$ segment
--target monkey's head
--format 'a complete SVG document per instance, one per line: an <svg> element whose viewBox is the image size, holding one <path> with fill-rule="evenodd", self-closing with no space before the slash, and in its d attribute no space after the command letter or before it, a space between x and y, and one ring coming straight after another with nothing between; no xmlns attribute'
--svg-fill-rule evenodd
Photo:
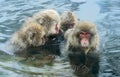
<svg viewBox="0 0 120 77"><path fill-rule="evenodd" d="M58 34L59 33L60 23L60 17L58 13L54 10L50 9L48 9L43 11L42 11L35 14L33 17L38 23L44 27L47 33L47 37L49 35L55 34Z"/></svg>
<svg viewBox="0 0 120 77"><path fill-rule="evenodd" d="M74 26L77 22L77 18L75 14L70 11L66 11L68 12L64 12L61 17L61 28L64 32L65 31L69 29L74 27Z"/></svg>
<svg viewBox="0 0 120 77"><path fill-rule="evenodd" d="M98 36L96 27L93 23L85 21L80 21L80 23L79 21L73 29L72 32L72 36L71 37L73 41L71 42L75 42L72 44L74 44L81 47L86 47L84 48L89 47L95 47L98 43Z"/></svg>
<svg viewBox="0 0 120 77"><path fill-rule="evenodd" d="M27 45L28 43L28 46L36 46L43 45L45 42L45 33L46 35L44 28L45 27L43 27L37 23L33 22L27 22L24 24L28 26L24 26L26 27L22 29L24 30L22 30L24 34L23 39L23 41L24 39Z"/></svg>

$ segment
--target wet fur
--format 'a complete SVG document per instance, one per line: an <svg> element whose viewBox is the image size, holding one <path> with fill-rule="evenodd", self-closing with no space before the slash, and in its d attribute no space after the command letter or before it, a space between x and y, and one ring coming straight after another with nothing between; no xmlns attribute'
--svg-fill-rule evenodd
<svg viewBox="0 0 120 77"><path fill-rule="evenodd" d="M67 25L72 24L73 24L73 26L77 23L78 19L77 21L77 16L72 12L70 11L66 11L68 12L64 12L61 16L61 28L63 32L67 31L69 28L68 29Z"/></svg>
<svg viewBox="0 0 120 77"><path fill-rule="evenodd" d="M42 38L43 38L45 34L45 30L44 29L41 25L37 23L31 18L30 18L28 19L27 19L23 25L20 29L20 30L13 34L12 38L10 40L10 44L15 46L19 48L20 50L24 50L31 46L35 47L36 46L42 45L42 41L43 43Z"/></svg>
<svg viewBox="0 0 120 77"><path fill-rule="evenodd" d="M95 35L91 37L93 38L91 38L89 47L97 50L99 46L99 38L98 33L96 27L93 23L86 21L81 21L77 23L77 24L74 28L67 31L64 36L68 43L69 44L75 47L81 47L81 45L79 41L78 43L79 39L79 38L76 37L77 33L80 31L85 30L91 33L93 34L91 35ZM93 43L93 41L94 41L94 42Z"/></svg>
<svg viewBox="0 0 120 77"><path fill-rule="evenodd" d="M67 30L64 36L67 41L65 51L67 52L70 63L72 67L75 71L75 74L78 75L85 77L89 77L89 73L91 77L97 77L99 69L99 54L98 50L99 44L99 40L98 33L96 27L93 23L86 21L80 21L80 23L79 21L73 29L69 29L68 32ZM83 48L80 43L79 40L80 40L78 36L77 35L78 31L79 32L81 31L86 31L91 33L92 35L89 46L87 48ZM84 53L86 52L87 49L88 51L88 53ZM84 70L83 68L84 66Z"/></svg>
<svg viewBox="0 0 120 77"><path fill-rule="evenodd" d="M47 9L36 13L32 16L33 19L37 21L37 23L41 24L45 29L45 30L47 34L47 36L54 34L55 32L54 28L57 23L58 30L60 27L60 17L57 11L56 11L52 9Z"/></svg>
<svg viewBox="0 0 120 77"><path fill-rule="evenodd" d="M45 45L39 46L39 48L38 49L48 53L51 54L56 55L60 55L59 42L58 43L59 39L58 41L59 37L60 32L59 34L55 34L55 25L57 24L58 29L60 29L60 25L61 19L60 21L60 16L57 11L56 11L52 9L48 9L41 11L35 14L34 14L32 18L37 21L37 23L41 24L41 26L42 24L45 29L47 38L47 39L45 43ZM36 53L40 53L42 52L38 52Z"/></svg>

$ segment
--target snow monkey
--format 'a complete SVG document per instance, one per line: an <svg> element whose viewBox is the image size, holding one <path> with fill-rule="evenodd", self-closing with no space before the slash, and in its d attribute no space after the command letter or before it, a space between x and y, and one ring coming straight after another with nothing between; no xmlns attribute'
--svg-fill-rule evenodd
<svg viewBox="0 0 120 77"><path fill-rule="evenodd" d="M63 51L66 40L64 38L64 33L68 30L74 27L78 20L77 21L77 16L71 11L65 11L67 12L63 12L61 16L61 21L60 26L61 24L60 28L59 39L61 40L60 45L61 50L60 48L61 54L61 56L64 56L64 49Z"/></svg>
<svg viewBox="0 0 120 77"><path fill-rule="evenodd" d="M98 73L99 69L99 57L98 50L99 42L99 38L98 33L96 27L93 23L86 21L79 21L73 29L68 29L70 30L66 31L65 36L64 34L66 41L67 39L66 47L66 51L68 55L69 60L72 67L78 75L82 75L83 77L87 77L87 75L89 74L93 74L92 76L88 76L89 77L96 77Z"/></svg>
<svg viewBox="0 0 120 77"><path fill-rule="evenodd" d="M58 34L59 33L60 23L60 17L57 11L51 9L47 9L45 10L44 10L34 14L32 17L34 19L41 25L44 27L46 32L47 32L47 36L54 34Z"/></svg>
<svg viewBox="0 0 120 77"><path fill-rule="evenodd" d="M61 15L61 28L63 32L63 33L69 29L74 27L74 26L77 22L77 17L73 12L69 11L65 12Z"/></svg>
<svg viewBox="0 0 120 77"><path fill-rule="evenodd" d="M60 28L60 24L61 20L60 22L60 16L57 11L51 9L48 9L41 11L37 13L32 16L33 19L44 27L46 32L46 37L47 39L45 45L43 45L39 47L41 51L42 50L49 52L51 54L56 54L60 55L59 45L59 41L58 37L59 39Z"/></svg>
<svg viewBox="0 0 120 77"><path fill-rule="evenodd" d="M42 45L45 43L45 34L46 34L43 26L42 26L35 21L31 18L28 18L20 29L16 32L15 32L9 41L7 41L7 45L10 45L8 47L8 51L13 51L8 54L19 53L26 50L26 49L30 47L34 47ZM7 48L6 49L7 51Z"/></svg>
<svg viewBox="0 0 120 77"><path fill-rule="evenodd" d="M19 47L14 50L13 48L14 48L15 47L10 47L12 48L11 50L16 51L21 51L26 49L31 46L35 47L37 46L41 46L42 43L46 41L49 41L49 36L53 35L55 34L56 36L59 32L60 22L60 17L58 13L57 12L57 11L51 9L48 9L44 10L34 14L33 15L30 19L29 17L25 22L25 23L19 31L14 34L10 41L10 43L11 43L16 47ZM46 37L47 39L44 38Z"/></svg>

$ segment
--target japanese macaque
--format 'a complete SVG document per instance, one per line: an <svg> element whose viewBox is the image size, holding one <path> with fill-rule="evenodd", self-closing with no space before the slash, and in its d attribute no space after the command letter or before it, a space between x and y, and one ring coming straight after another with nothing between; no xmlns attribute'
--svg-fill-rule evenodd
<svg viewBox="0 0 120 77"><path fill-rule="evenodd" d="M47 34L46 33L47 36L55 34L58 34L59 33L60 23L60 17L58 13L57 12L57 11L50 9L46 9L48 10L44 10L34 14L34 15L31 17L37 21L37 23L38 23L44 27Z"/></svg>
<svg viewBox="0 0 120 77"><path fill-rule="evenodd" d="M99 56L97 50L98 52L99 40L98 33L96 27L93 23L86 21L80 21L80 23L79 21L73 29L68 29L70 30L66 31L65 36L64 34L66 41L67 39L66 47L66 51L68 55L68 57L70 61L70 63L72 67L75 71L76 74L78 75L82 75L84 77L97 77L97 76L99 69ZM93 75L90 75L91 74Z"/></svg>
<svg viewBox="0 0 120 77"><path fill-rule="evenodd" d="M31 45L32 47L37 47L38 46L38 47L41 46L44 43L44 45L47 45L48 43L47 42L50 42L51 40L49 40L50 39L49 36L56 35L59 33L59 28L60 28L60 17L59 14L57 13L57 11L51 9L48 9L41 11L40 12L33 14L33 16L31 18L29 18L25 21L24 25L22 27L19 31L15 33L14 35L12 36L12 38L10 39L10 42L9 42L11 46L8 47L11 49L11 51L15 51L15 53L19 53L18 51L23 51L24 54L24 50L31 48ZM49 44L50 46L52 45L52 41L51 44ZM45 41L48 41L45 43ZM9 52L10 50L8 49ZM55 47L55 46L54 46ZM43 49L44 49L44 48ZM21 52L20 53L21 53ZM10 54L11 54L11 53Z"/></svg>
<svg viewBox="0 0 120 77"><path fill-rule="evenodd" d="M73 12L69 11L66 11L68 12L64 12L61 17L61 28L63 32L63 33L69 29L73 28L75 24L76 24L78 20L77 21L77 17Z"/></svg>
<svg viewBox="0 0 120 77"><path fill-rule="evenodd" d="M46 9L48 10L44 10L37 13L32 16L33 19L37 21L36 22L40 24L44 27L46 32L46 36L47 40L46 39L45 45L40 46L39 49L49 53L52 54L58 54L59 56L60 53L59 48L59 44L58 40L59 42L58 38L60 37L58 37L60 29L60 17L58 13L57 12L57 11L50 9Z"/></svg>
<svg viewBox="0 0 120 77"><path fill-rule="evenodd" d="M64 38L64 33L68 30L73 28L77 22L78 22L77 17L74 13L70 11L65 11L67 12L63 12L63 14L61 16L61 21L60 26L61 24L60 29L60 31L59 36L58 36L60 40L61 40L60 45L61 56L65 56L64 48L66 40Z"/></svg>
<svg viewBox="0 0 120 77"><path fill-rule="evenodd" d="M44 27L43 27L32 19L33 18L28 18L30 19L27 19L23 25L20 29L20 30L13 34L12 38L6 43L10 46L8 46L8 51L11 51L15 53L19 53L26 50L26 49L30 47L34 47L42 45L45 43L45 32ZM11 54L14 54L10 52L8 52Z"/></svg>

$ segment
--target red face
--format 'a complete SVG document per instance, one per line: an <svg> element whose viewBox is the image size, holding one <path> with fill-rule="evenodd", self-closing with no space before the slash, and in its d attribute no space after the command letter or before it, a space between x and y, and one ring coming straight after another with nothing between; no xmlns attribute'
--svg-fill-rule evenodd
<svg viewBox="0 0 120 77"><path fill-rule="evenodd" d="M83 48L84 47L88 47L89 45L90 37L91 37L90 33L86 32L80 32L79 36L81 40L80 41L80 42Z"/></svg>
<svg viewBox="0 0 120 77"><path fill-rule="evenodd" d="M58 23L55 25L55 30L57 35L59 32L59 28L57 27Z"/></svg>

